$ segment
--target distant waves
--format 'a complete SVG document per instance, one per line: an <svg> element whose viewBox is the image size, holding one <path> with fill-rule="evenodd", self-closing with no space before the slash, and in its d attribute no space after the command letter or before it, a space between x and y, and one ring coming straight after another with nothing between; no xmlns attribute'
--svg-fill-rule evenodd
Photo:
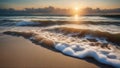
<svg viewBox="0 0 120 68"><path fill-rule="evenodd" d="M25 21L37 20L44 21L87 21L100 22L120 22L120 18L118 16L118 19L116 15L116 17L114 16L110 17L104 16L78 16L77 18L73 16L0 16L0 20L9 20L20 21L18 20Z"/></svg>

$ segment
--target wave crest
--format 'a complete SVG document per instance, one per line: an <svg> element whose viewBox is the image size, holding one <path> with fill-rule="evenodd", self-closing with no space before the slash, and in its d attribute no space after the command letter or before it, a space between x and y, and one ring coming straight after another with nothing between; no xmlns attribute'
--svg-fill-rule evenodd
<svg viewBox="0 0 120 68"><path fill-rule="evenodd" d="M53 34L55 33L51 33L47 31L47 32L43 30L43 31L38 32L30 31L27 32L23 31L7 31L3 33L7 34L21 36L22 36L29 39L33 42L44 46L45 47L46 47L50 48L55 49L67 55L80 58L91 57L95 59L101 63L111 65L115 67L119 67L118 68L120 67L120 60L118 55L117 57L117 53L113 52L115 51L113 47L111 45L110 48L111 49L101 48L97 46L92 46L88 44L82 43L83 42L79 43L75 43L69 44L66 42L62 43L64 42L59 42L59 39L58 41L54 39L56 38L57 40L57 37ZM63 38L66 36L60 36L59 34L59 37ZM54 35L53 37L51 36ZM75 42L77 41L72 41ZM68 36L67 38L69 38ZM75 40L77 40L76 38ZM41 34L43 35L40 35Z"/></svg>

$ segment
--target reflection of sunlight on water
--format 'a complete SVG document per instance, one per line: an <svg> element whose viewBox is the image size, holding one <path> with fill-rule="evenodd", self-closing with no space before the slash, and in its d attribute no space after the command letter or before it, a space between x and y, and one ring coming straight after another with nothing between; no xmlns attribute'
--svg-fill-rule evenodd
<svg viewBox="0 0 120 68"><path fill-rule="evenodd" d="M77 14L74 15L74 20L77 21L79 20L79 15Z"/></svg>

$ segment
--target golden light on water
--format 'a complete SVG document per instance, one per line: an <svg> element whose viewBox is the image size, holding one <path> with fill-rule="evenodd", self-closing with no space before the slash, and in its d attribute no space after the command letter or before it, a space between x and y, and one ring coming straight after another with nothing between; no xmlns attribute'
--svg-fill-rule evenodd
<svg viewBox="0 0 120 68"><path fill-rule="evenodd" d="M80 15L81 15L85 14L83 12L84 6L81 4L75 3L71 6L74 6L71 8L71 12L70 12L72 16L76 17Z"/></svg>
<svg viewBox="0 0 120 68"><path fill-rule="evenodd" d="M83 10L83 6L78 4L75 4L72 10L72 16L75 21L79 21L79 16L82 16L83 15L83 11L81 10Z"/></svg>
<svg viewBox="0 0 120 68"><path fill-rule="evenodd" d="M74 20L77 21L78 21L79 17L79 15L77 14L75 15L74 16Z"/></svg>
<svg viewBox="0 0 120 68"><path fill-rule="evenodd" d="M73 16L75 21L78 21L79 15L79 7L77 6L75 7L74 8L74 16Z"/></svg>
<svg viewBox="0 0 120 68"><path fill-rule="evenodd" d="M81 4L80 4L77 3L73 5L72 14L72 15L76 17L77 16L81 16L85 14L84 7L85 9L85 6Z"/></svg>

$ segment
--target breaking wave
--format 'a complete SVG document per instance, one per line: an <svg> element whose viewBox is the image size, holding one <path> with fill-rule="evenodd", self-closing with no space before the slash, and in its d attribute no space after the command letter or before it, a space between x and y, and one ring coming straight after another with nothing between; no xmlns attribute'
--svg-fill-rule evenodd
<svg viewBox="0 0 120 68"><path fill-rule="evenodd" d="M114 43L119 45L120 43L120 33L114 33L104 32L97 30L84 29L80 29L67 27L58 27L60 28L46 29L48 31L59 33L61 33L68 36L76 37L81 38L82 37L83 39L83 37L91 41L92 41L96 42L101 41L105 43L109 43L107 41Z"/></svg>
<svg viewBox="0 0 120 68"><path fill-rule="evenodd" d="M109 43L105 44L105 42L92 42L84 38L83 39L78 37L75 37L71 35L67 36L69 35L63 35L65 34L52 32L49 30L53 30L53 29L39 29L41 30L27 31L18 31L16 30L3 32L6 34L21 36L25 37L25 38L29 39L33 42L44 46L45 47L58 50L59 51L63 53L64 54L75 57L80 58L91 57L98 61L99 62L105 64L111 65L115 67L120 67L120 57L119 52L120 54L119 50L117 53L116 48L117 50L116 46L113 45L115 44ZM71 34L70 32L66 32L67 29L64 29L65 32ZM55 29L54 30L58 31L59 31L58 29ZM64 30L60 30L61 32Z"/></svg>
<svg viewBox="0 0 120 68"><path fill-rule="evenodd" d="M88 16L79 17L79 20L77 21L72 19L74 19L73 17L69 17L51 16L29 16L30 17L25 16L21 17L22 16L16 16L14 17L0 17L0 32L5 32L3 33L15 36L22 36L32 41L33 43L41 45L49 49L49 48L53 50L58 51L66 55L67 55L79 58L91 57L98 61L98 62L120 68L120 28L120 22L119 18L117 19L105 17L90 17L92 16L86 17ZM8 27L5 27L6 26Z"/></svg>
<svg viewBox="0 0 120 68"><path fill-rule="evenodd" d="M109 21L111 22L97 21L98 22L94 21L57 21L45 20L47 21L41 20L11 20L7 19L9 20L5 19L7 20L0 20L0 26L46 26L59 25L69 24L73 24L82 25L80 24L89 25L87 24L96 25L111 25L120 26L120 22L115 22Z"/></svg>

